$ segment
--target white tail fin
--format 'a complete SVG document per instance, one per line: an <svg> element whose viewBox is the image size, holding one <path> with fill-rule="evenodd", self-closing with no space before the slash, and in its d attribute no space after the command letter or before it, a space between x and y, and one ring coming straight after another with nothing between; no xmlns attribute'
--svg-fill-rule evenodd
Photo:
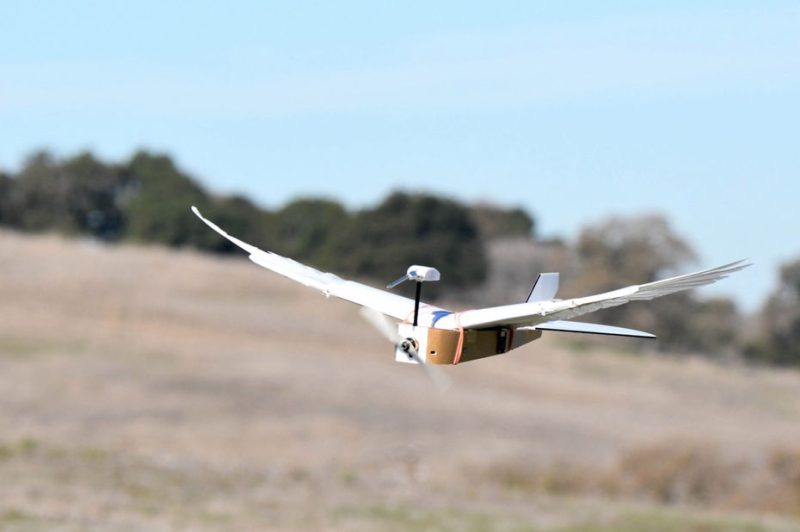
<svg viewBox="0 0 800 532"><path fill-rule="evenodd" d="M534 302L554 299L559 287L559 273L541 273L538 276L530 292L526 302Z"/></svg>

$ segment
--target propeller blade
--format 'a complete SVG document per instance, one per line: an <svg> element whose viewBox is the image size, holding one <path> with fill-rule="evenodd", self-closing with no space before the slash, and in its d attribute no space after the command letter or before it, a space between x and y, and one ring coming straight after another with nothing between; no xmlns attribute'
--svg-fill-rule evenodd
<svg viewBox="0 0 800 532"><path fill-rule="evenodd" d="M395 287L405 281L409 279L409 278L408 274L407 274L403 276L390 283L386 286L387 289L391 289Z"/></svg>
<svg viewBox="0 0 800 532"><path fill-rule="evenodd" d="M427 376L431 381L438 392L443 393L449 389L451 385L451 381L440 369L431 364L428 364L423 361L416 352L409 353L412 357L425 372Z"/></svg>
<svg viewBox="0 0 800 532"><path fill-rule="evenodd" d="M393 344L403 340L402 336L398 333L396 324L386 315L376 310L366 307L362 307L359 312L361 316ZM425 372L439 393L443 393L450 387L451 383L445 374L438 368L433 365L425 363L416 352L410 352L411 356Z"/></svg>
<svg viewBox="0 0 800 532"><path fill-rule="evenodd" d="M396 324L394 324L388 316L376 310L366 307L362 307L359 314L388 340L394 344L402 339L398 333Z"/></svg>

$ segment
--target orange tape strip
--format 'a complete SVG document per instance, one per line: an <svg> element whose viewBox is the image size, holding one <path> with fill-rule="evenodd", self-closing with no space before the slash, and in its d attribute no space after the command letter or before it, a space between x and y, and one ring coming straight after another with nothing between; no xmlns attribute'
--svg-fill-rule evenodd
<svg viewBox="0 0 800 532"><path fill-rule="evenodd" d="M459 331L459 337L456 352L454 357L453 364L454 365L458 364L460 361L463 349L464 335L464 329L461 325L460 320L460 313L454 313L454 318Z"/></svg>

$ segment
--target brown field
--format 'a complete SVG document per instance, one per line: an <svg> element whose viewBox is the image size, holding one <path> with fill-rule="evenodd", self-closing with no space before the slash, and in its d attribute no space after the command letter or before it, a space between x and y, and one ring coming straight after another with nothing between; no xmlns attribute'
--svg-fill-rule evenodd
<svg viewBox="0 0 800 532"><path fill-rule="evenodd" d="M800 530L800 373L717 365L701 359L645 356L621 352L627 342L588 344L554 334L508 355L444 369L455 385L440 396L416 367L393 362L391 348L361 320L353 306L320 295L241 260L135 246L110 247L52 237L29 237L3 232L0 241L0 530L136 530L446 530L559 531Z"/></svg>

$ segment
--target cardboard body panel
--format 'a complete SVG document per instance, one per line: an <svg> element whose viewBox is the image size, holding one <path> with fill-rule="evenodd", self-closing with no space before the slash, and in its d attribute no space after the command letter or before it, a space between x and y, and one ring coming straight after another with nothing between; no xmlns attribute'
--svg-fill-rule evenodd
<svg viewBox="0 0 800 532"><path fill-rule="evenodd" d="M510 350L540 338L543 332L534 330L523 330L519 331L506 328L494 328L496 329L465 330L460 363L504 353ZM425 352L419 354L427 363L436 364L453 364L457 354L460 332L456 331L439 329L428 329L425 345Z"/></svg>

